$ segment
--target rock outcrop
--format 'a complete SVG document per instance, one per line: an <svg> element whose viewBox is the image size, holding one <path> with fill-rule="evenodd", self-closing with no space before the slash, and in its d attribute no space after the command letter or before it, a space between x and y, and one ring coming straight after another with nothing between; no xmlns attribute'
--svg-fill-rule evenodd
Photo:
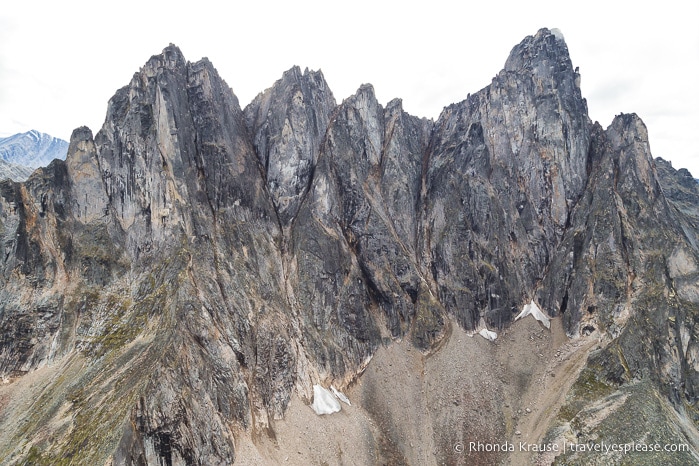
<svg viewBox="0 0 699 466"><path fill-rule="evenodd" d="M282 74L282 79L275 83L273 87L258 95L245 110L246 122L253 138L254 147L266 174L266 183L273 200L282 227L289 227L298 212L304 196L308 190L312 174L317 162L320 146L325 134L331 114L336 105L334 98L321 72L304 71L303 75L297 66Z"/></svg>
<svg viewBox="0 0 699 466"><path fill-rule="evenodd" d="M321 73L292 68L244 109L207 58L191 64L174 45L150 59L110 101L104 127L95 135L85 127L73 132L67 159L37 170L25 183L0 181L0 227L4 248L0 296L0 461L10 464L230 464L241 458L277 461L277 432L295 400L310 405L315 385L361 393L354 421L367 457L378 463L464 462L457 445L478 435L493 443L516 439L513 407L537 384L532 367L507 376L508 332L517 325L539 325L512 321L532 300L584 351L565 373L570 380L549 417L540 417L538 442L560 438L599 439L622 428L589 412L590 404L610 407L621 398L664 408L661 424L695 449L672 457L681 462L697 454L693 431L699 423L699 352L694 323L699 313L699 190L689 175L650 155L646 128L636 115L622 114L606 130L591 121L562 35L543 29L514 48L503 69L486 88L444 109L437 122L408 115L396 99L382 107L368 84L338 105ZM386 381L370 367L373 357L400 344L405 376L406 403L428 412L425 425L402 424L388 394L400 380ZM485 328L505 331L491 347L460 344L453 335L475 334ZM449 372L447 354L463 355L468 347L479 379L468 378L461 358ZM438 452L427 456L405 438L425 437ZM509 355L530 365L553 354ZM473 464L492 464L493 456L477 454ZM494 370L482 369L492 355ZM597 347L584 339L593 333Z"/></svg>
<svg viewBox="0 0 699 466"><path fill-rule="evenodd" d="M482 317L491 325L500 327L511 321L523 304L531 299L538 282L542 280L569 221L570 214L581 196L588 180L587 170L591 128L585 102L577 85L578 76L571 63L565 43L555 34L540 34L526 39L513 50L504 67L489 86L460 103L446 107L436 124L430 144L425 196L423 250L437 285L440 300L465 328L474 329Z"/></svg>

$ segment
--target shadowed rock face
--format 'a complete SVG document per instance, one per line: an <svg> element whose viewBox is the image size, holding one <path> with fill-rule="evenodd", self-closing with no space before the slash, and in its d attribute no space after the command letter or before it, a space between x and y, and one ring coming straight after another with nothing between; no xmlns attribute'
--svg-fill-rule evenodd
<svg viewBox="0 0 699 466"><path fill-rule="evenodd" d="M381 106L368 84L338 105L321 73L292 68L244 109L207 59L190 64L173 45L151 59L110 101L105 124L94 137L87 127L74 130L67 159L38 170L24 183L0 182L0 231L4 246L0 295L0 372L14 387L33 374L53 373L31 411L11 402L0 406L0 458L6 462L113 464L230 464L242 442L274 437L275 423L284 416L295 393L310 402L314 383L344 388L355 382L380 347L405 339L426 355L441 351L456 324L468 331L508 327L523 305L534 299L550 317L561 316L569 338L598 331L601 347L589 360L599 384L621 390L641 379L690 419L699 393L699 350L693 335L699 308L697 226L699 192L689 176L650 156L646 128L636 115L619 115L607 130L591 123L566 46L560 36L543 29L514 48L503 69L486 88L445 109L436 122L405 114L398 99ZM382 423L367 435L381 446L378 461L409 457ZM435 419L454 420L447 414L433 417L434 444L447 445L473 427L449 423L448 439ZM491 437L508 435L510 427L488 431ZM22 411L22 424L10 420Z"/></svg>

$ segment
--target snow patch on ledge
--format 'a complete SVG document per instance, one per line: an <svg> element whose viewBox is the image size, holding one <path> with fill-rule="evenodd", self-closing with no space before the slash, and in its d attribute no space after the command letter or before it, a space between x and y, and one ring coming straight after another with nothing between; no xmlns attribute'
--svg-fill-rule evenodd
<svg viewBox="0 0 699 466"><path fill-rule="evenodd" d="M492 331L490 331L486 328L484 328L479 331L479 335L480 335L484 338L490 341L495 341L497 338L497 333Z"/></svg>
<svg viewBox="0 0 699 466"><path fill-rule="evenodd" d="M516 321L529 315L532 315L535 319L539 321L548 329L550 329L550 320L541 310L536 303L532 300L530 303L525 305L523 309L520 313L515 319Z"/></svg>
<svg viewBox="0 0 699 466"><path fill-rule="evenodd" d="M345 394L339 391L333 386L331 386L331 390L335 397L341 401L349 406L351 406L350 400L348 398Z"/></svg>
<svg viewBox="0 0 699 466"><path fill-rule="evenodd" d="M335 413L341 411L341 406L334 394L320 385L317 384L313 386L314 390L314 399L311 408L319 415Z"/></svg>

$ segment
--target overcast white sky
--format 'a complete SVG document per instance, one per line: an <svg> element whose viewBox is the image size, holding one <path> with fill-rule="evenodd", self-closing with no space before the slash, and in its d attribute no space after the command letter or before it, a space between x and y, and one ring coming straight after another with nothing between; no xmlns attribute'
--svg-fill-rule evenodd
<svg viewBox="0 0 699 466"><path fill-rule="evenodd" d="M688 168L699 179L699 3L693 0L667 0L643 7L639 1L590 0L583 2L539 1L496 1L462 2L435 0L428 2L388 2L369 0L337 3L316 1L221 1L199 0L191 2L132 0L105 3L79 0L49 1L7 1L0 10L0 137L35 129L68 140L73 129L86 124L96 133L103 123L108 99L152 56L171 43L178 45L190 62L207 56L237 95L243 107L293 65L322 70L338 102L354 93L362 83L372 83L381 104L400 96L407 112L436 119L443 107L485 87L502 67L512 47L542 27L558 28L564 33L574 66L580 66L582 95L587 98L591 118L606 127L617 113L638 113L649 128L652 155L672 160L674 168Z"/></svg>

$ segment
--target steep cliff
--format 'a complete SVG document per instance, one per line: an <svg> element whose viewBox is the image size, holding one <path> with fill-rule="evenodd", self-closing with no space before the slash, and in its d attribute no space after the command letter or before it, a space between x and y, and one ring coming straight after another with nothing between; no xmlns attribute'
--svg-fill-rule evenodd
<svg viewBox="0 0 699 466"><path fill-rule="evenodd" d="M466 329L475 328L483 317L488 324L500 327L510 322L523 303L532 298L537 283L542 279L568 225L570 214L581 196L588 180L587 168L591 126L578 84L579 77L571 64L566 45L558 35L538 33L536 37L530 37L514 48L504 67L489 86L460 103L447 107L438 120L430 143L423 222L425 263L430 265L438 290L440 300Z"/></svg>
<svg viewBox="0 0 699 466"><path fill-rule="evenodd" d="M697 222L699 192L688 175L651 156L646 128L637 116L620 114L606 130L591 122L563 36L544 29L517 45L490 86L443 110L437 122L410 116L396 99L382 107L368 84L338 105L321 73L292 68L244 109L207 59L190 64L174 45L150 59L110 101L104 126L95 136L85 127L74 131L66 159L38 170L24 183L0 182L0 217L4 248L0 294L0 460L9 464L171 464L290 463L485 464L534 458L538 453L468 452L459 447L471 442L592 440L685 442L692 450L627 458L647 462L696 460L699 383L695 321L699 313ZM353 402L340 413L308 422L315 384L346 391ZM524 305L533 301L552 319L549 331L531 319L513 322ZM650 413L625 437L620 408ZM564 452L557 459L576 463L605 458ZM498 332L494 344L473 335L484 327ZM556 458L540 454L537 460L550 463Z"/></svg>

